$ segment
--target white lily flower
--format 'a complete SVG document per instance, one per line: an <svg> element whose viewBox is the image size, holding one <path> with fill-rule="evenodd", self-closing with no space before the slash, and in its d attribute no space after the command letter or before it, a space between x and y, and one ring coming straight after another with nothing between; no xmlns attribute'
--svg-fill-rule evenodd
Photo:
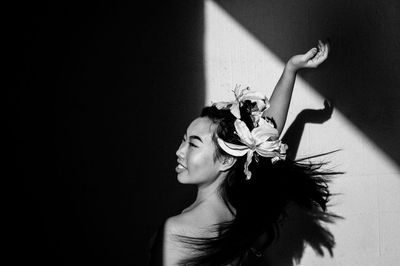
<svg viewBox="0 0 400 266"><path fill-rule="evenodd" d="M241 119L240 112L240 108L242 104L246 101L250 101L252 103L256 103L255 108L253 108L252 112L255 116L260 117L263 112L271 106L266 96L259 92L251 91L249 87L243 89L238 84L233 91L235 96L235 100L230 102L218 102L213 104L216 108L221 109L230 109L231 113L238 119ZM257 119L253 122L256 124L259 123Z"/></svg>
<svg viewBox="0 0 400 266"><path fill-rule="evenodd" d="M264 95L259 92L250 91L249 86L243 89L238 86L234 88L235 101L229 102L219 102L212 105L219 109L230 109L231 113L237 118L234 123L236 133L243 145L240 145L226 142L219 138L217 140L218 144L224 151L233 156L240 157L247 154L247 158L244 167L244 171L247 180L251 178L251 173L248 169L253 157L254 152L263 157L271 158L271 162L274 163L278 160L285 159L286 155L287 145L282 143L279 139L279 133L270 120L265 117L266 111L270 106L268 99ZM246 100L253 103L251 111L251 117L254 127L251 132L246 124L240 119L240 108Z"/></svg>

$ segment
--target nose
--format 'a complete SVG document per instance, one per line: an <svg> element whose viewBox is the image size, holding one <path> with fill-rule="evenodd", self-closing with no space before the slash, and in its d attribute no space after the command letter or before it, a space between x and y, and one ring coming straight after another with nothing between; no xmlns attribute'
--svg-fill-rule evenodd
<svg viewBox="0 0 400 266"><path fill-rule="evenodd" d="M177 151L176 150L176 154L179 159L183 159L184 158L185 150L185 141L182 141Z"/></svg>

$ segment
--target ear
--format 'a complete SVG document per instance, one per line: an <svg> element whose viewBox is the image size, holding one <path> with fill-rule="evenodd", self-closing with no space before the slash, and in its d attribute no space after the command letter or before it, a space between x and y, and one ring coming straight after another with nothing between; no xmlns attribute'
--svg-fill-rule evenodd
<svg viewBox="0 0 400 266"><path fill-rule="evenodd" d="M223 171L227 171L235 164L237 159L235 157L231 156L224 156L221 160L221 165L220 170Z"/></svg>

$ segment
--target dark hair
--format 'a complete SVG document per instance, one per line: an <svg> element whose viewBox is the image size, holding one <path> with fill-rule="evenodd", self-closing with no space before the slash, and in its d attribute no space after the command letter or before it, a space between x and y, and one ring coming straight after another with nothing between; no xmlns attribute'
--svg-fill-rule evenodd
<svg viewBox="0 0 400 266"><path fill-rule="evenodd" d="M197 238L186 236L178 236L179 240L183 243L199 252L197 256L181 261L181 265L225 265L245 256L257 239L262 235L266 235L264 242L264 249L279 235L278 223L285 214L285 210L288 204L293 202L304 208L310 209L317 208L325 212L330 193L327 184L329 175L334 173L321 171L322 164L302 163L289 160L282 160L272 163L271 158L257 157L257 162L253 161L248 168L252 174L251 180L247 180L243 170L246 156L238 158L219 188L220 195L228 207L235 216L234 220L230 222L225 222L215 225L210 231L219 233L217 237L206 238ZM215 159L230 155L226 154L218 145L216 139L220 138L227 142L241 144L238 137L235 133L234 122L237 118L231 114L230 110L219 110L214 106L203 108L200 117L207 117L217 126L213 138L216 148ZM253 130L253 123L250 115L251 103L246 101L240 109L241 115L241 120L245 122L249 129Z"/></svg>

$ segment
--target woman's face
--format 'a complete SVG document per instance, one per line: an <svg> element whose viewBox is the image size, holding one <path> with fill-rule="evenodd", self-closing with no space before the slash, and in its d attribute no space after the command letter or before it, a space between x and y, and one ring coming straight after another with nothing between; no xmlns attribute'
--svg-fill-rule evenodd
<svg viewBox="0 0 400 266"><path fill-rule="evenodd" d="M216 125L213 124L209 118L201 117L194 120L189 126L179 148L176 153L178 164L176 170L179 183L187 184L206 185L214 182L221 172L222 163L218 159L214 161L215 146L212 140L212 136Z"/></svg>

